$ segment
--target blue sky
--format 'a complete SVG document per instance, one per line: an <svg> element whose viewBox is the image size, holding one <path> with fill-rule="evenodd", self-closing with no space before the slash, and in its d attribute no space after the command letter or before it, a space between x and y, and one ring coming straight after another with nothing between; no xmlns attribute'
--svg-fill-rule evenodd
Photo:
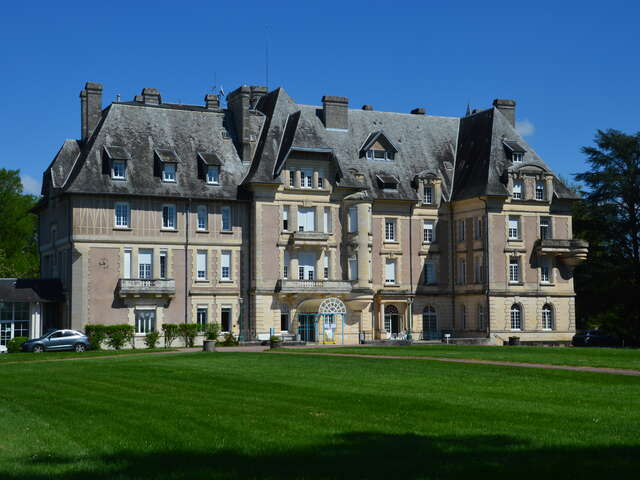
<svg viewBox="0 0 640 480"><path fill-rule="evenodd" d="M241 84L265 84L265 39L269 37L269 87L283 86L298 103L319 104L323 94L348 96L353 107L371 103L378 110L407 112L420 105L433 115L460 116L469 102L474 108L488 108L494 98L514 98L517 102L517 119L530 144L559 173L567 176L586 168L579 147L591 144L596 129L616 128L630 133L640 130L638 85L639 3L626 1L590 2L503 2L380 2L277 2L145 2L146 6L132 2L10 2L4 5L0 23L0 139L2 143L0 168L20 168L27 191L39 190L40 176L65 139L79 137L79 92L86 81L103 82L105 106L118 95L128 101L144 87L158 87L165 101L201 104L216 81L228 92Z"/></svg>

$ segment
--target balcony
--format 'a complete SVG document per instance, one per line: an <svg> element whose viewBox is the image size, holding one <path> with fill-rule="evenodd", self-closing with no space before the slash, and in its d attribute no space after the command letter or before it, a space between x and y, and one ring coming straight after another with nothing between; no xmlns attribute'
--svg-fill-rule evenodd
<svg viewBox="0 0 640 480"><path fill-rule="evenodd" d="M276 287L276 291L283 293L306 293L329 294L347 294L351 292L352 288L351 283L347 281L331 280L278 280Z"/></svg>
<svg viewBox="0 0 640 480"><path fill-rule="evenodd" d="M302 231L293 232L290 238L290 243L296 247L315 246L321 246L325 245L331 234L322 232Z"/></svg>
<svg viewBox="0 0 640 480"><path fill-rule="evenodd" d="M572 268L587 259L588 249L589 245L587 241L576 239L566 240L568 239L545 239L543 240L537 240L534 249L537 254L543 256L555 256L568 267Z"/></svg>
<svg viewBox="0 0 640 480"><path fill-rule="evenodd" d="M174 279L119 279L118 286L118 290L120 297L124 297L131 296L135 297L144 296L167 297L171 297L175 295L176 288Z"/></svg>

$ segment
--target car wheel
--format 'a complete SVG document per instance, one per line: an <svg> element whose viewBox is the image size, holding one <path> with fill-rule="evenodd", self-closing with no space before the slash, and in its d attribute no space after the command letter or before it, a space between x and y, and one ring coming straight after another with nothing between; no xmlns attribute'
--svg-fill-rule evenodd
<svg viewBox="0 0 640 480"><path fill-rule="evenodd" d="M40 345L36 345L35 347L34 345L33 352L36 353L40 353L44 352L44 347Z"/></svg>
<svg viewBox="0 0 640 480"><path fill-rule="evenodd" d="M75 352L81 353L85 351L86 349L85 345L80 343L78 344L76 344L74 348Z"/></svg>

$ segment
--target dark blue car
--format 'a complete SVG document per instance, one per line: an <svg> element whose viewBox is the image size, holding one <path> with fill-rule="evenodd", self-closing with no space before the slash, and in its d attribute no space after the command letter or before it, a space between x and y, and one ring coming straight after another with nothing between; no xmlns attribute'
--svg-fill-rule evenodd
<svg viewBox="0 0 640 480"><path fill-rule="evenodd" d="M621 346L621 341L616 337L602 330L592 329L594 330L587 330L582 333L576 334L572 340L572 346L606 346L610 347Z"/></svg>
<svg viewBox="0 0 640 480"><path fill-rule="evenodd" d="M74 330L54 330L46 332L42 337L26 341L22 346L22 351L27 352L32 352L37 353L47 351L70 351L83 352L88 349L90 345L88 337L82 333Z"/></svg>

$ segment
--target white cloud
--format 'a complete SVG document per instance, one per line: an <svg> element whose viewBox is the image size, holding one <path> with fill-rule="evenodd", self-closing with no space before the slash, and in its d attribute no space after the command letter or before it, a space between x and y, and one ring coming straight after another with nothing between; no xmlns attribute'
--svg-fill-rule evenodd
<svg viewBox="0 0 640 480"><path fill-rule="evenodd" d="M29 194L35 195L39 196L41 192L41 183L30 175L23 174L21 177L24 193Z"/></svg>
<svg viewBox="0 0 640 480"><path fill-rule="evenodd" d="M527 119L522 120L524 121L516 121L516 130L520 135L524 137L533 135L535 132L535 127L533 123Z"/></svg>

